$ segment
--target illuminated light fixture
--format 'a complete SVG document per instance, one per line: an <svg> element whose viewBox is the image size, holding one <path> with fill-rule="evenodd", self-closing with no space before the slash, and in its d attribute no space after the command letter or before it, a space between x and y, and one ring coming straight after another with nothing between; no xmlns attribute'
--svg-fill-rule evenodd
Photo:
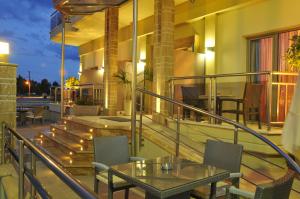
<svg viewBox="0 0 300 199"><path fill-rule="evenodd" d="M9 43L5 42L0 42L0 55L9 55L10 51L9 47Z"/></svg>
<svg viewBox="0 0 300 199"><path fill-rule="evenodd" d="M56 134L52 133L52 137L55 137L55 135Z"/></svg>
<svg viewBox="0 0 300 199"><path fill-rule="evenodd" d="M93 139L93 135L90 135L89 138L92 139Z"/></svg>
<svg viewBox="0 0 300 199"><path fill-rule="evenodd" d="M102 65L98 70L98 74L101 75L105 74L104 73L104 67Z"/></svg>
<svg viewBox="0 0 300 199"><path fill-rule="evenodd" d="M64 124L67 124L67 121L64 121Z"/></svg>
<svg viewBox="0 0 300 199"><path fill-rule="evenodd" d="M83 143L84 142L83 139L80 139L80 143Z"/></svg>
<svg viewBox="0 0 300 199"><path fill-rule="evenodd" d="M83 147L81 145L80 150L81 151L83 151Z"/></svg>
<svg viewBox="0 0 300 199"><path fill-rule="evenodd" d="M64 130L67 130L67 127L64 127Z"/></svg>
<svg viewBox="0 0 300 199"><path fill-rule="evenodd" d="M145 62L141 60L141 61L138 62L137 67L137 72L138 74L144 72L145 67L146 63Z"/></svg>
<svg viewBox="0 0 300 199"><path fill-rule="evenodd" d="M103 126L106 128L109 126L107 125Z"/></svg>
<svg viewBox="0 0 300 199"><path fill-rule="evenodd" d="M52 128L52 131L55 131L55 128Z"/></svg>
<svg viewBox="0 0 300 199"><path fill-rule="evenodd" d="M43 135L41 133L40 138L43 138Z"/></svg>
<svg viewBox="0 0 300 199"><path fill-rule="evenodd" d="M29 85L30 83L30 81L28 80L24 82L26 83L24 84Z"/></svg>
<svg viewBox="0 0 300 199"><path fill-rule="evenodd" d="M90 130L89 128L89 132L92 133L93 131L92 127Z"/></svg>
<svg viewBox="0 0 300 199"><path fill-rule="evenodd" d="M71 165L73 163L72 159L70 159L69 162Z"/></svg>
<svg viewBox="0 0 300 199"><path fill-rule="evenodd" d="M43 141L41 139L40 144L43 144Z"/></svg>
<svg viewBox="0 0 300 199"><path fill-rule="evenodd" d="M159 113L160 113L160 98L157 98L156 101L156 112Z"/></svg>
<svg viewBox="0 0 300 199"><path fill-rule="evenodd" d="M70 150L69 155L73 155L73 151L72 153Z"/></svg>

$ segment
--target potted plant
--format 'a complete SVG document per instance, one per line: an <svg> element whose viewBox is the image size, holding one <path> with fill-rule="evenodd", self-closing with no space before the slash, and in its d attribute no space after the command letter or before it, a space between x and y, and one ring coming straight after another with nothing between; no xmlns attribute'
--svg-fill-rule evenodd
<svg viewBox="0 0 300 199"><path fill-rule="evenodd" d="M118 79L118 83L122 85L124 89L123 88L124 104L124 111L126 115L131 115L131 80L130 82L128 73L123 70L119 70L118 72L113 75L114 77Z"/></svg>
<svg viewBox="0 0 300 199"><path fill-rule="evenodd" d="M298 156L299 161L300 151L300 102L300 76L299 74L295 88L294 93L287 117L284 125L282 137L282 143L285 149L296 157ZM288 50L287 49L286 57L285 57L289 65L298 70L299 72L300 66L300 36L295 35L297 36L292 37L292 43Z"/></svg>

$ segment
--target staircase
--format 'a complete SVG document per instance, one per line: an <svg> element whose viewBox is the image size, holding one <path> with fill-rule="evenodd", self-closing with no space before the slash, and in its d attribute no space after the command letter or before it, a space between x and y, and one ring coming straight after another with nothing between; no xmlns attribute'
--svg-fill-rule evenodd
<svg viewBox="0 0 300 199"><path fill-rule="evenodd" d="M57 124L50 125L50 129L48 129L35 137L34 142L36 145L56 162L64 168L70 172L75 175L89 175L93 173L92 163L94 156L93 141L93 137L100 136L126 135L130 136L130 129L117 129L110 127L106 125L96 125L87 124L87 122L78 120L71 118L66 118Z"/></svg>

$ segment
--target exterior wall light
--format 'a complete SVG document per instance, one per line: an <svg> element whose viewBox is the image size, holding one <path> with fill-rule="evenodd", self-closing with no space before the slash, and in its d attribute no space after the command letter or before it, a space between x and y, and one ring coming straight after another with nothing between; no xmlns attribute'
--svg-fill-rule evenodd
<svg viewBox="0 0 300 199"><path fill-rule="evenodd" d="M0 62L8 62L9 60L9 56L10 52L9 43L5 42L0 42Z"/></svg>
<svg viewBox="0 0 300 199"><path fill-rule="evenodd" d="M9 43L4 42L0 42L0 55L9 55L10 52L9 47Z"/></svg>

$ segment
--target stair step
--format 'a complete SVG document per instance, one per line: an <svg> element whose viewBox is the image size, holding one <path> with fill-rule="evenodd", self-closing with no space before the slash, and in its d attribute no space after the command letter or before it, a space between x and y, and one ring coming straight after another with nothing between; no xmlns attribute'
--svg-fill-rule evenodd
<svg viewBox="0 0 300 199"><path fill-rule="evenodd" d="M92 154L93 152L94 151L86 148L89 148L85 146L83 142L83 144L77 143L73 141L69 140L65 140L65 139L58 136L55 135L57 134L47 131L46 132L42 132L39 136L41 138L46 138L52 141L53 142L57 143L60 146L58 147L63 147L70 151L75 152L73 153L84 154Z"/></svg>
<svg viewBox="0 0 300 199"><path fill-rule="evenodd" d="M88 141L92 141L93 137L93 134L92 133L88 133L78 130L69 130L65 128L67 126L63 125L51 125L51 128L50 128L52 132L56 130L54 129L57 129L65 132L78 138L78 139L82 139Z"/></svg>
<svg viewBox="0 0 300 199"><path fill-rule="evenodd" d="M35 142L35 143L40 149L57 162L64 167L84 167L88 168L92 167L91 161L82 160L82 161L79 160L74 157L75 156L65 154L56 147L52 146L44 146L44 142L42 145L37 139Z"/></svg>

